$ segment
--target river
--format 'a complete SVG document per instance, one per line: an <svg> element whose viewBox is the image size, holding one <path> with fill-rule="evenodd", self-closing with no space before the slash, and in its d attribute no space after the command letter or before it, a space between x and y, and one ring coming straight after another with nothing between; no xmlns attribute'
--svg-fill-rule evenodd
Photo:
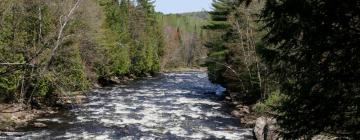
<svg viewBox="0 0 360 140"><path fill-rule="evenodd" d="M220 95L212 94L208 94L216 92L218 86L210 83L206 73L202 72L179 72L175 73L166 73L156 77L143 79L130 82L129 84L93 90L87 94L89 101L82 105L69 111L35 120L48 126L45 128L24 128L20 130L22 132L6 132L0 139L101 139L147 140L158 139L223 139L240 140L253 138L252 129L248 128L242 128L239 119L234 118L228 113L229 111L226 106L221 103Z"/></svg>

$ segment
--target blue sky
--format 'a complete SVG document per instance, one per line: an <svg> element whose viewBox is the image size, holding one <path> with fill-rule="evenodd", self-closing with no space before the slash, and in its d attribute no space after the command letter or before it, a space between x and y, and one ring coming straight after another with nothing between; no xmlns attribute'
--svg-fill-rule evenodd
<svg viewBox="0 0 360 140"><path fill-rule="evenodd" d="M156 0L155 4L156 8L156 11L166 13L164 14L173 13L180 13L189 12L200 11L204 9L206 10L210 10L211 8L211 6L212 0Z"/></svg>

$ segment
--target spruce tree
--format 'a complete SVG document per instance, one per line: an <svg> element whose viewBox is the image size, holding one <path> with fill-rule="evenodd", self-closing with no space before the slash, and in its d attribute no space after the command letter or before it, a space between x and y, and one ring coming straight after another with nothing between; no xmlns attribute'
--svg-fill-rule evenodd
<svg viewBox="0 0 360 140"><path fill-rule="evenodd" d="M307 139L314 135L324 132L330 133L342 137L346 137L356 139L360 137L360 52L359 43L360 45L360 20L360 1L352 0L272 0L266 0L266 6L262 14L262 20L265 24L266 29L269 31L264 40L266 46L260 49L272 75L279 82L281 89L281 93L285 96L281 105L275 108L278 113L277 119L280 125L283 129L282 134L287 139L291 139L304 137Z"/></svg>

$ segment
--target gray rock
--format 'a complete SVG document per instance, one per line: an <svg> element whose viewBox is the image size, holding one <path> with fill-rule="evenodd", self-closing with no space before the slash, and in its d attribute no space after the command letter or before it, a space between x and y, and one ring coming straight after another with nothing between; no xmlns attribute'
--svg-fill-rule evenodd
<svg viewBox="0 0 360 140"><path fill-rule="evenodd" d="M230 96L226 96L225 99L231 101L231 97Z"/></svg>
<svg viewBox="0 0 360 140"><path fill-rule="evenodd" d="M278 140L279 138L278 134L276 132L277 128L278 129L276 125L276 120L273 118L261 117L256 120L256 121L254 129L255 136L257 140Z"/></svg>
<svg viewBox="0 0 360 140"><path fill-rule="evenodd" d="M337 137L322 135L318 135L314 136L311 140L337 140L338 138Z"/></svg>
<svg viewBox="0 0 360 140"><path fill-rule="evenodd" d="M119 84L121 83L121 80L117 77L116 76L112 76L110 79L110 81L114 83Z"/></svg>
<svg viewBox="0 0 360 140"><path fill-rule="evenodd" d="M242 105L237 105L236 108L242 113L249 114L250 112L250 107Z"/></svg>
<svg viewBox="0 0 360 140"><path fill-rule="evenodd" d="M234 117L241 118L245 116L244 114L237 110L233 110L231 113Z"/></svg>
<svg viewBox="0 0 360 140"><path fill-rule="evenodd" d="M234 105L239 105L241 103L239 102L235 101L231 103Z"/></svg>

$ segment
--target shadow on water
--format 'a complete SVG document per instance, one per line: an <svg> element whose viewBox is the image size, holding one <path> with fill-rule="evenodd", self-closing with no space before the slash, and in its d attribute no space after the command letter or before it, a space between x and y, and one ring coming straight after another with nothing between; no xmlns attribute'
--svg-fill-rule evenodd
<svg viewBox="0 0 360 140"><path fill-rule="evenodd" d="M157 77L138 80L131 82L126 85L121 85L94 90L88 94L89 102L84 104L80 107L69 111L38 119L35 121L46 124L47 128L35 128L29 127L21 129L21 132L13 133L8 133L0 138L39 139L45 139L49 138L54 139L252 139L252 133L251 129L241 127L240 121L227 113L227 107L221 104L221 97L209 93L215 93L217 86L210 83L205 73L199 72L180 72L178 73L167 73Z"/></svg>

